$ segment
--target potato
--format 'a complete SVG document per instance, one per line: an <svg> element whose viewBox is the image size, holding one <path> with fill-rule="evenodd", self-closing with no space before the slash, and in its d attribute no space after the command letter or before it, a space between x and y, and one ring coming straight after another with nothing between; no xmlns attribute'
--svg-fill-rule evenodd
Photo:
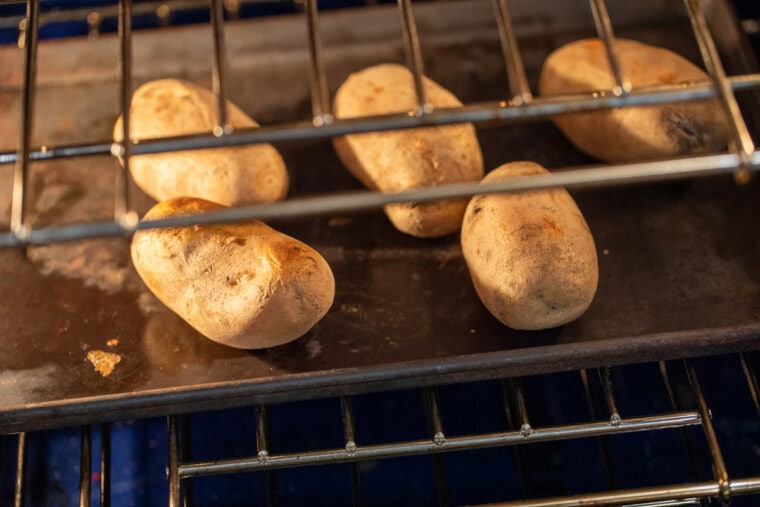
<svg viewBox="0 0 760 507"><path fill-rule="evenodd" d="M135 156L130 159L130 170L133 180L146 194L159 201L181 196L197 197L229 206L233 206L276 201L284 198L288 190L289 178L284 162L275 148L268 144L195 150ZM144 84L134 92L130 109L130 137L135 140L211 132L216 125L217 105L215 96L209 91L190 83L175 79L162 79ZM228 121L234 128L259 126L236 106L228 101ZM120 116L114 127L114 141L121 141L123 128Z"/></svg>
<svg viewBox="0 0 760 507"><path fill-rule="evenodd" d="M466 210L461 233L461 243L464 257L477 293L488 310L501 322L514 329L533 330L555 327L576 319L589 307L596 291L598 279L597 255L593 238L586 222L571 196L563 188L510 194L482 195L473 197ZM549 173L542 166L531 162L513 162L499 167L484 177L484 182Z"/></svg>
<svg viewBox="0 0 760 507"><path fill-rule="evenodd" d="M339 157L352 174L370 189L391 193L442 184L477 180L483 177L483 160L474 127L470 124L419 128L408 130L353 134L334 139L334 146ZM404 67L393 64L384 64L368 68L351 75L337 92L334 103L334 114L338 119L412 111L416 105L412 74ZM386 206L385 212L395 227L402 232L419 237L435 237L449 234L459 229L466 204L466 199L418 203L404 203ZM423 78L428 100L435 107L462 106L455 96L431 80Z"/></svg>
<svg viewBox="0 0 760 507"><path fill-rule="evenodd" d="M714 99L702 101L559 115L551 119L576 147L593 157L609 162L625 162L723 150L726 144L727 132L726 122L718 102ZM609 68L603 43L598 39L587 39L568 44L553 52L543 65L539 87L541 96L569 93L581 93L613 89L614 79ZM616 46L623 74L633 87L661 84L686 83L710 79L703 71L680 56L668 50L625 39L616 39Z"/></svg>
<svg viewBox="0 0 760 507"><path fill-rule="evenodd" d="M132 240L131 255L134 266L146 285L158 299L202 334L214 341L237 348L256 349L284 344L303 335L326 314L333 302L335 287L332 271L326 261L312 248L257 221L243 223L138 231ZM146 220L223 209L223 206L200 199L179 197L158 203L145 216Z"/></svg>

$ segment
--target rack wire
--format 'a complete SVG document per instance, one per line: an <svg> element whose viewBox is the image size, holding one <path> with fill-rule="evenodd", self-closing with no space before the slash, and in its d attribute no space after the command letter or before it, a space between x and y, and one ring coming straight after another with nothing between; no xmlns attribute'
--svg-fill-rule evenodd
<svg viewBox="0 0 760 507"><path fill-rule="evenodd" d="M331 115L316 0L305 1L305 18L309 35L310 81L313 114L311 122L298 122L234 130L227 124L225 104L228 82L224 37L223 2L214 0L209 4L214 40L214 90L218 103L217 125L210 133L134 141L127 136L117 143L107 140L92 143L37 147L30 146L34 98L39 19L39 0L27 2L26 29L24 33L25 67L20 141L17 151L0 153L0 164L16 164L11 231L0 234L0 248L95 237L132 234L137 230L258 219L289 218L378 208L392 203L428 201L479 194L510 192L557 187L575 188L701 177L733 172L740 183L749 179L751 173L760 169L760 158L735 98L736 91L760 88L760 73L727 77L698 0L684 0L704 65L711 81L681 85L654 85L631 90L618 61L612 23L603 0L589 0L597 33L603 42L616 85L611 89L592 93L533 98L530 91L506 0L494 0L495 14L510 85L510 100L468 104L453 108L433 108L427 101L421 79L424 73L420 43L410 0L398 0L406 60L412 73L418 107L409 114L394 114L335 120ZM557 114L698 100L717 97L723 108L732 134L728 153L577 169L486 184L471 183L434 186L398 193L360 192L347 194L311 196L278 203L227 209L211 213L140 222L129 206L129 160L136 155L273 142L331 138L347 134L469 122L507 123L534 121ZM31 229L25 209L26 189L30 162L71 157L110 154L118 155L125 164L117 186L114 221ZM128 133L131 90L131 31L132 1L120 0L118 9L122 84L121 105L124 133Z"/></svg>
<svg viewBox="0 0 760 507"><path fill-rule="evenodd" d="M669 399L671 411L648 416L628 416L618 410L610 368L577 371L584 386L584 398L590 409L591 421L575 424L543 427L532 425L526 406L525 391L520 378L502 379L504 389L503 408L506 431L447 437L439 406L439 394L435 388L420 388L421 399L429 422L429 438L364 446L357 438L351 396L339 398L345 446L341 448L279 454L271 452L269 440L269 422L266 405L255 406L255 430L256 454L244 458L192 461L190 419L186 416L167 417L168 447L167 451L169 507L193 504L192 480L211 475L247 472L265 473L267 505L278 505L276 470L349 462L352 505L363 506L360 463L374 460L417 455L432 455L435 473L438 505L448 505L445 464L440 458L442 454L492 447L511 448L515 454L520 476L525 469L520 449L542 442L594 437L599 443L599 456L608 479L609 491L552 498L532 498L493 505L516 507L631 505L644 506L703 505L701 501L713 498L727 504L734 496L760 493L760 477L730 477L713 424L713 415L701 386L695 365L686 360L680 362L659 362L662 385ZM693 482L632 489L618 489L613 478L614 462L605 446L606 437L625 433L663 430L681 428ZM92 492L92 426L83 426L80 434L79 506L89 506ZM100 426L99 496L101 506L110 506L111 462L119 456L112 456L110 450L110 425ZM27 440L35 435L22 433L16 439L15 506L24 506L25 486L33 480L27 473ZM713 480L698 480L695 443L687 429L698 428L708 448ZM677 388L673 376L673 369L685 368L693 408L684 408L674 393ZM755 400L758 396L755 371L745 355L741 353L738 358L744 368L747 393ZM590 379L595 373L607 408L606 415L596 409ZM13 437L7 436L0 441L6 446ZM744 387L734 386L735 392L741 392Z"/></svg>

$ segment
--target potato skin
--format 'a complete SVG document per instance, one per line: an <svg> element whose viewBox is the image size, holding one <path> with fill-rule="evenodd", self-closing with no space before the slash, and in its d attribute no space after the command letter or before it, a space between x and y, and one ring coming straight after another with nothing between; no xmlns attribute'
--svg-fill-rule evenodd
<svg viewBox="0 0 760 507"><path fill-rule="evenodd" d="M577 148L593 157L609 162L625 162L723 150L726 144L727 132L726 121L717 100L702 101L559 115L551 119ZM583 93L614 88L614 80L608 65L603 43L598 39L585 39L568 44L554 51L545 61L540 78L539 89L542 96L561 94ZM703 71L685 59L669 50L626 39L616 39L616 46L624 76L634 88L649 85L686 83L710 79Z"/></svg>
<svg viewBox="0 0 760 507"><path fill-rule="evenodd" d="M289 184L289 177L283 160L275 148L268 144L196 150L136 156L130 159L130 171L135 182L146 194L159 201L180 196L198 197L228 206L233 206L281 200L285 197ZM215 96L208 90L190 83L175 79L162 79L144 84L134 92L130 109L130 137L137 140L200 133L209 133L215 125L217 105ZM259 126L235 105L228 101L228 120L234 128ZM122 140L122 122L119 116L114 127L114 141Z"/></svg>
<svg viewBox="0 0 760 507"><path fill-rule="evenodd" d="M395 131L354 134L334 139L333 143L338 156L351 173L368 188L389 193L442 184L477 180L483 177L483 164L481 151L474 128L470 123ZM337 92L334 103L334 113L337 118L347 118L412 111L416 106L412 75L405 67L393 64L382 64L365 69L350 76ZM435 202L394 204L385 207L385 212L395 227L402 232L419 237L436 237L449 234L459 229L467 200L444 200ZM429 103L436 107L452 107L462 105L455 96L431 80L423 78Z"/></svg>
<svg viewBox="0 0 760 507"><path fill-rule="evenodd" d="M237 348L256 349L284 344L303 335L326 314L333 302L335 289L334 277L328 263L312 248L257 221L243 223L138 231L132 240L131 257L138 274L157 298L202 334L214 341ZM144 216L147 220L224 209L221 205L194 198L174 198L157 204Z"/></svg>
<svg viewBox="0 0 760 507"><path fill-rule="evenodd" d="M461 235L462 250L477 294L490 312L504 324L514 329L533 330L555 327L576 319L589 307L596 291L598 279L598 268L595 244L587 224L571 196L563 188L511 194L483 195L473 197L466 210ZM521 176L544 174L549 172L539 165L531 162L514 162L501 166L488 174L482 181L486 182Z"/></svg>

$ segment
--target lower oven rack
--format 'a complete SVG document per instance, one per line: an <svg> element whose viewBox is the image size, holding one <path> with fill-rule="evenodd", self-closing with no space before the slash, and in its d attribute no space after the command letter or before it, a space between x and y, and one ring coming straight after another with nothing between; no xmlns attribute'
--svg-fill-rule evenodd
<svg viewBox="0 0 760 507"><path fill-rule="evenodd" d="M37 44L27 29L24 48L0 48L0 68L8 69L8 89L0 90L0 107L23 114L24 122L0 122L4 139L26 138L28 150L5 150L0 156L6 183L29 181L32 186L16 185L15 221L8 222L7 245L26 245L26 251L0 248L0 315L11 354L0 357L0 368L11 373L0 412L0 431L11 432L326 396L750 350L756 348L760 336L755 231L759 226L758 180L737 186L730 177L666 183L668 179L741 171L754 166L757 155L734 150L667 161L577 169L595 163L572 148L552 125L539 119L564 107L599 108L718 95L715 83L698 83L676 89L634 90L627 94L549 99L529 97L509 78L522 75L514 44L500 44L516 35L521 44L523 69L531 85L547 52L566 40L596 33L594 25L581 26L590 4L574 0L557 0L547 27L530 17L532 6L518 2L505 14L500 2L466 1L401 5L402 31L392 38L400 13L391 5L316 14L312 8L297 16L226 23L217 15L211 27L171 27L129 35L128 12L121 10L122 36ZM100 237L134 231L125 210L144 212L151 202L137 191L126 197L122 170L110 151L140 153L274 140L291 140L280 147L293 174L293 200L269 206L232 209L192 220L232 220L255 216L309 216L275 223L279 229L314 246L331 264L339 282L335 307L307 337L278 349L253 353L232 350L208 342L152 299L131 269L124 239ZM352 211L393 201L483 192L483 186L436 187L402 195L359 192L324 138L339 133L465 120L496 120L499 126L478 130L489 169L517 156L560 169L549 176L509 182L500 191L558 185L608 188L573 192L598 240L604 276L594 305L581 320L559 329L523 334L503 327L484 310L472 288L455 238L423 243L399 236L380 212L357 214ZM256 130L118 145L105 141L134 83L166 76L166 65L179 65L169 72L209 86L229 71L234 77L218 88L268 126ZM343 122L326 120L327 96L350 72L378 60L398 61L421 53L423 66L461 94L466 105L459 109ZM623 2L609 5L619 34L671 47L699 62L702 48L716 64L704 26L695 40L691 22L701 25L701 13L686 12L680 2L659 2L643 12ZM726 2L717 1L704 11L732 89L742 105L740 121L756 132L758 74ZM123 360L108 379L100 378L83 359L88 349L107 349L115 337ZM420 43L403 36L415 19ZM16 228L25 205L33 226ZM21 71L38 60L36 81ZM269 76L269 61L287 61ZM190 57L207 53L214 65ZM38 211L35 198L54 206ZM520 150L510 151L503 141L510 138ZM604 22L607 10L593 2ZM125 64L114 72L116 56ZM474 72L466 63L480 61Z"/></svg>
<svg viewBox="0 0 760 507"><path fill-rule="evenodd" d="M528 411L531 400L523 385L525 378L509 378L500 380L505 431L452 436L446 433L446 421L442 416L441 403L446 401L446 394L433 387L420 389L418 393L427 420L428 438L368 445L362 444L350 396L341 397L333 404L340 407L340 424L344 447L276 453L271 445L272 420L267 411L278 406L255 405L250 435L236 435L233 439L255 441L255 454L235 459L192 460L193 442L200 443L192 434L190 416L169 416L166 427L168 448L159 451L168 463L166 474L169 506L194 505L193 481L203 477L222 474L256 473L265 475L265 497L255 501L277 506L288 491L278 493L277 475L280 470L345 463L350 476L350 504L357 505L377 505L377 499L367 498L362 486L363 465L383 459L425 455L432 460L437 491L429 504L448 505L453 503L447 490L445 454L494 447L510 449L518 464L517 471L524 493L530 469L524 460L539 443L549 441L565 442L580 438L592 438L598 442L598 455L587 459L601 462L608 485L603 491L545 498L540 491L533 491L529 498L488 504L508 507L570 507L615 505L642 506L704 505L713 500L727 503L736 498L760 494L760 476L737 476L729 473L733 463L725 459L713 421L726 415L712 410L702 386L706 381L715 396L715 382L704 372L713 365L686 360L647 364L649 374L658 370L661 395L669 407L669 411L643 416L626 414L615 395L622 382L617 368L580 370L571 374L579 376L583 395L571 403L585 405L590 419L577 424L547 425L533 424L531 419L546 415ZM615 461L609 447L610 440L617 435L635 432L651 432L680 429L681 433L670 431L671 440L681 440L691 468L692 482L670 483L665 476L655 485L629 489L617 487L613 472ZM80 439L79 494L80 506L90 506L92 497L100 497L99 505L110 506L112 468L123 458L111 451L111 427L107 424L98 427L82 426ZM751 420L760 421L756 367L759 357L755 352L722 358L724 367L729 365L740 370L745 383L730 386L731 403L753 406ZM26 463L28 441L37 435L21 433L16 437L6 436L1 439L6 450L16 446L14 505L22 506L35 480ZM699 474L699 446L706 447L711 478ZM291 446L311 446L295 435L286 436ZM94 463L93 432L97 433L98 461ZM636 392L637 396L656 397L652 392ZM246 483L248 475L237 475L234 479ZM509 491L502 491L501 498L515 497ZM325 503L326 498L317 498L314 505ZM493 469L481 472L502 475ZM318 431L331 431L321 426Z"/></svg>

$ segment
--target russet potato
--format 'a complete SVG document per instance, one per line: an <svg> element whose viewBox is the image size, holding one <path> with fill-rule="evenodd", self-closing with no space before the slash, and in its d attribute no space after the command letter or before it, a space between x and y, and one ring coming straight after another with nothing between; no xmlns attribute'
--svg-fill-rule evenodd
<svg viewBox="0 0 760 507"><path fill-rule="evenodd" d="M334 139L333 143L339 158L352 174L368 188L388 193L400 192L426 186L479 180L483 175L482 155L474 127L470 123L392 131L352 134ZM384 64L368 68L351 75L339 89L334 100L334 113L337 118L354 118L363 116L411 112L416 105L412 74L402 65ZM403 203L386 206L385 212L395 227L402 232L419 237L435 237L449 234L459 229L467 200L458 199L419 203ZM428 101L435 107L462 106L454 95L429 79L423 78Z"/></svg>
<svg viewBox="0 0 760 507"><path fill-rule="evenodd" d="M571 196L562 188L509 194L483 195L474 196L467 207L461 233L462 251L478 296L490 312L504 324L514 329L533 330L555 327L576 319L589 307L596 291L598 279L597 255L593 237L583 216ZM486 182L522 176L546 174L546 169L532 162L513 162L501 166L488 174L482 181Z"/></svg>
<svg viewBox="0 0 760 507"><path fill-rule="evenodd" d="M305 244L257 221L241 223L137 231L132 241L131 254L133 264L145 284L158 299L202 334L214 341L237 348L254 349L276 346L294 340L303 335L326 314L333 302L335 289L334 277L328 264L320 254ZM157 204L144 216L146 220L218 210L224 206L195 198L174 198Z"/></svg>
<svg viewBox="0 0 760 507"><path fill-rule="evenodd" d="M635 107L557 115L551 119L571 142L582 151L604 162L627 162L723 150L726 144L727 130L725 117L717 101L713 99L653 106ZM612 89L615 85L603 43L597 39L586 39L568 44L554 51L544 63L540 78L539 89L542 96L591 92ZM623 74L633 88L661 84L682 84L709 80L708 76L694 64L669 50L626 39L616 39L616 46Z"/></svg>
<svg viewBox="0 0 760 507"><path fill-rule="evenodd" d="M267 144L182 151L141 155L130 158L130 172L135 183L147 194L158 201L181 196L197 197L228 206L233 206L277 201L285 197L289 184L289 177L283 160L275 148ZM191 83L175 79L163 79L142 84L133 94L130 110L130 138L137 140L204 133L209 134L216 125L217 103L215 96L209 91ZM235 128L259 126L234 104L227 102L228 122ZM121 116L116 122L113 133L115 142L121 141L123 130Z"/></svg>

